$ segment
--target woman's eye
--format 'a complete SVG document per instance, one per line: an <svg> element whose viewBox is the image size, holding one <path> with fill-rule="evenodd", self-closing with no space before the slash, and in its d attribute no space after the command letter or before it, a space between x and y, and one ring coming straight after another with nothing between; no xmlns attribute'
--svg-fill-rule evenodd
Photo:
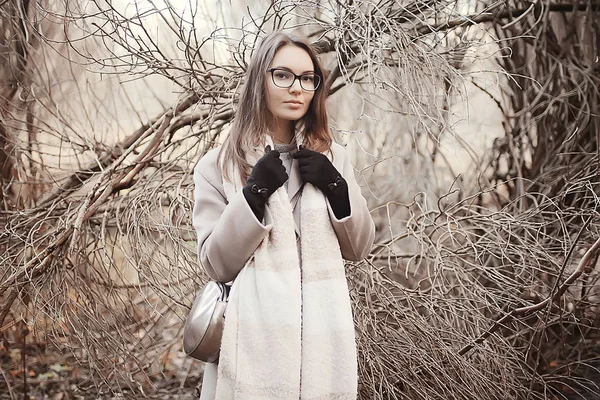
<svg viewBox="0 0 600 400"><path fill-rule="evenodd" d="M314 76L310 75L305 75L301 77L304 82L313 82L314 80Z"/></svg>
<svg viewBox="0 0 600 400"><path fill-rule="evenodd" d="M289 78L289 74L288 74L284 72L276 72L275 77L279 79L285 79Z"/></svg>

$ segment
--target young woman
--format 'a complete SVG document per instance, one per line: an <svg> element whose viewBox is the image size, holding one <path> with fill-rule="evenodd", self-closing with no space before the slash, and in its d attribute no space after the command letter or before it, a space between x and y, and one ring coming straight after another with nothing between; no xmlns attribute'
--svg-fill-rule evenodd
<svg viewBox="0 0 600 400"><path fill-rule="evenodd" d="M344 259L359 260L369 254L374 238L374 225L344 149L333 142L327 122L325 72L307 41L276 31L265 38L251 60L231 131L222 147L209 151L194 169L195 195L193 223L197 233L199 260L211 278L223 282L233 281L227 310L219 362L206 365L201 399L350 399L355 400L357 395L357 357L350 300L344 270Z"/></svg>

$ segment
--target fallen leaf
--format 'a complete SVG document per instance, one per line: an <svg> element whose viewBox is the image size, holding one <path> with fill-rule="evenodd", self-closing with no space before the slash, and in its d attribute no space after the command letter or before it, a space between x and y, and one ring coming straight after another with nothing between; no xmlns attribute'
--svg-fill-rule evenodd
<svg viewBox="0 0 600 400"><path fill-rule="evenodd" d="M39 374L37 378L41 381L43 381L57 378L57 374L55 372L51 371L50 371L40 374Z"/></svg>
<svg viewBox="0 0 600 400"><path fill-rule="evenodd" d="M16 363L19 363L21 360L21 350L19 349L11 349L10 352L10 356L12 360Z"/></svg>
<svg viewBox="0 0 600 400"><path fill-rule="evenodd" d="M71 371L72 369L71 367L65 364L61 363L58 363L54 364L49 367L50 369L51 370L58 373L66 371Z"/></svg>

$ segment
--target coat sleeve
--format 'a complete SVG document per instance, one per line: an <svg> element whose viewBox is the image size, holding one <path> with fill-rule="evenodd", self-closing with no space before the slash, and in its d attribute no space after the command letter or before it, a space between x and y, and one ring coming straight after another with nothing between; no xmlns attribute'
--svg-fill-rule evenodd
<svg viewBox="0 0 600 400"><path fill-rule="evenodd" d="M249 206L241 191L232 199L228 202L224 194L221 174L217 171L215 150L211 154L207 154L194 168L194 204L192 221L197 234L197 251L199 261L211 278L220 282L228 282L234 279L261 242L271 229L270 225L263 225L256 217Z"/></svg>
<svg viewBox="0 0 600 400"><path fill-rule="evenodd" d="M370 253L373 243L375 235L375 226L370 214L366 201L362 194L355 177L353 168L348 159L344 149L336 155L334 159L341 156L343 159L343 164L340 171L347 183L351 210L350 215L341 219L337 219L328 201L328 208L333 227L340 244L342 255L346 260L357 261L364 259Z"/></svg>

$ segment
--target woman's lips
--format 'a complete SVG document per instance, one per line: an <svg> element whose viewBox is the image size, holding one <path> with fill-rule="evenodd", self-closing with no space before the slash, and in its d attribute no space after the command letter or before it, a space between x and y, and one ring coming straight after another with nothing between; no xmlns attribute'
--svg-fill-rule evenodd
<svg viewBox="0 0 600 400"><path fill-rule="evenodd" d="M301 108L303 104L301 102L293 101L289 101L284 103L291 108Z"/></svg>

